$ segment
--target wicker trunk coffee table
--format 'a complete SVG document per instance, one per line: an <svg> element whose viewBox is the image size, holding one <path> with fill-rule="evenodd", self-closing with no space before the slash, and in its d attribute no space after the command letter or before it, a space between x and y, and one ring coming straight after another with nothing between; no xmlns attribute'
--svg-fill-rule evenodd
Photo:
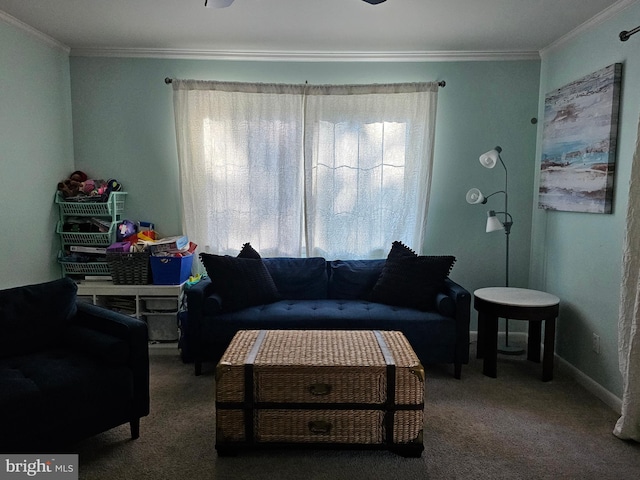
<svg viewBox="0 0 640 480"><path fill-rule="evenodd" d="M296 446L343 448L385 448L405 456L419 457L423 452L424 370L411 346L402 333L393 331L244 330L236 334L217 366L216 375L216 449L219 455L232 455L244 448Z"/></svg>

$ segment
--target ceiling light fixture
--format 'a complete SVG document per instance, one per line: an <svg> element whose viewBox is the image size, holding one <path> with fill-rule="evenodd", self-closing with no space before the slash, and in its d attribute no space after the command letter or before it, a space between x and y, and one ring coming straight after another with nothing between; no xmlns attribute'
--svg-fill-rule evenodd
<svg viewBox="0 0 640 480"><path fill-rule="evenodd" d="M205 0L205 7L220 8L224 8L230 6L234 0ZM384 2L387 0L362 0L369 4L376 5Z"/></svg>
<svg viewBox="0 0 640 480"><path fill-rule="evenodd" d="M222 8L228 7L232 4L234 0L205 0L205 7Z"/></svg>

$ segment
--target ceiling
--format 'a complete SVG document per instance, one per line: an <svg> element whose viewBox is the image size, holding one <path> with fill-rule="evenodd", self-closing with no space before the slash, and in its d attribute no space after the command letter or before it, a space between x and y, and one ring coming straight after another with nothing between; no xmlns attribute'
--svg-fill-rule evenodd
<svg viewBox="0 0 640 480"><path fill-rule="evenodd" d="M528 55L536 54L582 26L598 23L636 0L389 0L378 5L371 5L360 0L237 0L227 8L204 8L204 0L0 0L0 19L27 24L71 49L71 54L139 53L193 56L238 55L308 57L368 56L478 54Z"/></svg>

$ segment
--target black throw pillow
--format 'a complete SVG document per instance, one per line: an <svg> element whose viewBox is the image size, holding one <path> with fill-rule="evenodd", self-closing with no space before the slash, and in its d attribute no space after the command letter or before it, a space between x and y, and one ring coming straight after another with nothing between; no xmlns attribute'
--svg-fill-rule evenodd
<svg viewBox="0 0 640 480"><path fill-rule="evenodd" d="M372 291L370 298L374 302L397 306L406 307L427 311L436 309L436 298L456 259L452 256L419 256L405 245L400 242L394 242L386 260L381 273Z"/></svg>
<svg viewBox="0 0 640 480"><path fill-rule="evenodd" d="M249 242L248 242L243 245L243 246L239 254L238 254L237 258L245 258L260 259L261 257L257 251L251 246Z"/></svg>
<svg viewBox="0 0 640 480"><path fill-rule="evenodd" d="M214 286L215 290L220 296L222 300L222 311L227 312L240 310L252 306L273 303L279 299L278 291L272 278L261 258L248 258L217 255L213 254L201 253L200 258Z"/></svg>

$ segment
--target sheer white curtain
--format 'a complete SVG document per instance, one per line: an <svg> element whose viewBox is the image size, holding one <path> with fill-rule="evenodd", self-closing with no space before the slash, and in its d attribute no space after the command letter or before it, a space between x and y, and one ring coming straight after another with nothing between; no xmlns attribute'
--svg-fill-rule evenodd
<svg viewBox="0 0 640 480"><path fill-rule="evenodd" d="M363 86L312 86L307 89L305 116L305 174L306 238L308 255L338 258L384 258L393 240L400 240L418 250L422 249L431 180L438 85L434 83L402 84Z"/></svg>
<svg viewBox="0 0 640 480"><path fill-rule="evenodd" d="M303 89L302 86L173 80L174 106L182 198L184 231L192 240L199 244L200 250L223 254L237 254L243 243L250 242L264 256L298 256L302 254L303 217L302 212L303 184L302 167Z"/></svg>
<svg viewBox="0 0 640 480"><path fill-rule="evenodd" d="M402 240L416 250L421 250L430 187L437 92L437 83L329 87L325 86L254 84L184 80L172 80L184 227L184 231L203 251L234 255L248 241L264 256L323 256L327 258L383 258L394 240Z"/></svg>
<svg viewBox="0 0 640 480"><path fill-rule="evenodd" d="M623 439L632 439L640 442L640 217L640 123L638 137L632 168L627 216L627 226L624 250L623 267L623 273L618 333L619 365L623 380L622 414L614 429L614 434Z"/></svg>

